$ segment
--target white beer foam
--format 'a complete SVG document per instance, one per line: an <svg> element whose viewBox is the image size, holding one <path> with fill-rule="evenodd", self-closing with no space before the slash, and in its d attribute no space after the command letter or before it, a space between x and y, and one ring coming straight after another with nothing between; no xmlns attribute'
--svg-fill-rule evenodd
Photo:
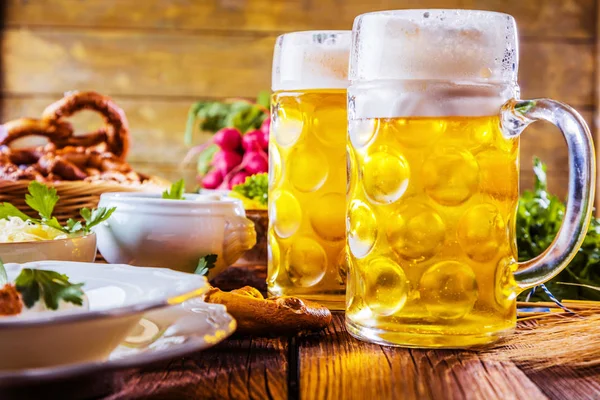
<svg viewBox="0 0 600 400"><path fill-rule="evenodd" d="M348 66L351 41L351 31L307 31L305 32L295 32L279 36L276 42L273 61L272 86L272 91L287 90L330 89L345 89L349 86L348 75Z"/></svg>
<svg viewBox="0 0 600 400"><path fill-rule="evenodd" d="M501 106L508 100L512 98L519 98L519 87L515 84L458 84L450 82L406 80L406 81L354 84L348 88L348 96L349 100L348 109L350 119L378 118L419 117L472 116L489 116L499 114Z"/></svg>
<svg viewBox="0 0 600 400"><path fill-rule="evenodd" d="M515 21L510 15L500 13L466 10L399 10L364 14L355 18L353 32L353 47L351 56L349 78L353 81L424 79L476 81L483 82L516 81L518 65L518 50Z"/></svg>

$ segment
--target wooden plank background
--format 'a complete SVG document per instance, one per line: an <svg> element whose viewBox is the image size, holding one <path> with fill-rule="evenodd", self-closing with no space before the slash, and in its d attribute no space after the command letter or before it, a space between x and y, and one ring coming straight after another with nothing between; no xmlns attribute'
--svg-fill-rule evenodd
<svg viewBox="0 0 600 400"><path fill-rule="evenodd" d="M519 27L521 46L520 82L523 98L549 97L568 103L580 111L595 130L598 103L596 85L597 4L595 0L380 0L368 2L363 0L205 0L201 1L187 0L4 0L5 14L2 47L2 94L1 119L7 120L21 116L37 116L47 104L60 97L64 91L93 89L110 95L125 109L131 125L134 144L130 160L137 169L173 179L183 176L193 178L193 169L178 167L186 149L182 142L188 106L197 99L217 99L235 96L254 97L260 90L269 90L272 50L276 36L287 31L314 29L350 29L354 16L367 11L403 8L472 8L506 12L515 16ZM546 124L536 124L522 136L522 188L530 188L532 183L531 160L535 154L548 163L551 190L564 197L567 189L567 155L563 139L556 129ZM93 128L100 120L93 115L86 114L77 117L76 126L85 129ZM207 137L197 137L199 143Z"/></svg>

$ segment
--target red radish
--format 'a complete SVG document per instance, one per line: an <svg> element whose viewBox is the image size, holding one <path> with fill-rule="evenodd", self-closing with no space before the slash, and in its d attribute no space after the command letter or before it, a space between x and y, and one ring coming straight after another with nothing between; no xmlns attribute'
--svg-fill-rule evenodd
<svg viewBox="0 0 600 400"><path fill-rule="evenodd" d="M262 152L248 151L250 152L245 153L242 162L243 167L244 166L245 170L251 174L263 173L268 171L268 162L265 154Z"/></svg>
<svg viewBox="0 0 600 400"><path fill-rule="evenodd" d="M241 144L242 139L241 134L239 130L235 128L223 128L216 133L213 137L213 142L218 145L221 149L226 150L234 151L238 150Z"/></svg>
<svg viewBox="0 0 600 400"><path fill-rule="evenodd" d="M217 170L213 170L209 172L202 178L201 183L204 188L209 189L215 189L219 187L223 181L223 175Z"/></svg>
<svg viewBox="0 0 600 400"><path fill-rule="evenodd" d="M242 145L243 149L247 152L256 151L263 148L262 145L262 139L263 133L259 130L254 130L245 134L242 138Z"/></svg>
<svg viewBox="0 0 600 400"><path fill-rule="evenodd" d="M267 117L263 122L260 128L260 129L264 134L268 136L270 129L271 120L270 116L267 116Z"/></svg>
<svg viewBox="0 0 600 400"><path fill-rule="evenodd" d="M251 174L245 171L240 171L235 174L231 179L229 183L230 187L228 188L230 189L234 186L239 184L243 184L245 181L247 177L251 176Z"/></svg>
<svg viewBox="0 0 600 400"><path fill-rule="evenodd" d="M264 151L268 150L269 140L269 132L261 131L261 135L259 138L259 140L261 144L262 149L266 150Z"/></svg>
<svg viewBox="0 0 600 400"><path fill-rule="evenodd" d="M235 151L225 150L221 150L215 154L212 161L212 165L224 176L232 170L239 165L242 160L242 156Z"/></svg>

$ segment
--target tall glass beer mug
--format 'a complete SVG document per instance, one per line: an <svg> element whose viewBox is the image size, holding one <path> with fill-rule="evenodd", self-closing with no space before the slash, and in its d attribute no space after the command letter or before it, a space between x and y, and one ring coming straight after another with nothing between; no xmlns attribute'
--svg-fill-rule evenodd
<svg viewBox="0 0 600 400"><path fill-rule="evenodd" d="M550 99L520 100L517 82L518 48L515 20L507 14L464 10L407 10L364 14L355 19L350 63L348 97L349 135L349 190L347 206L347 240L349 255L346 326L353 336L382 344L421 347L461 348L489 343L516 327L516 294L554 277L572 258L583 241L591 213L595 178L595 162L590 132L582 119L572 108ZM570 183L566 214L560 231L548 250L531 261L517 263L515 219L519 190L519 135L530 122L546 119L561 129L569 149Z"/></svg>
<svg viewBox="0 0 600 400"><path fill-rule="evenodd" d="M313 31L284 34L277 39L274 54L272 84L272 119L269 149L269 173L268 290L271 295L293 295L320 302L332 309L344 309L346 272L345 249L346 152L347 120L346 95L348 65L351 31Z"/></svg>

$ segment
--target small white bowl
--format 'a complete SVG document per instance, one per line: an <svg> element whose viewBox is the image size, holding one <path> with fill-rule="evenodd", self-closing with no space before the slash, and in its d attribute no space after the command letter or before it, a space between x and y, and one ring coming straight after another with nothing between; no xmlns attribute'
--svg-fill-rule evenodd
<svg viewBox="0 0 600 400"><path fill-rule="evenodd" d="M0 317L0 371L25 369L103 360L120 344L137 325L145 312L178 304L203 294L208 288L205 277L187 274L166 269L133 267L124 265L113 265L56 261L6 265L9 281L13 281L23 268L51 270L67 275L72 283L84 283L83 289L88 299L89 309L73 309L66 311L31 313L20 316Z"/></svg>
<svg viewBox="0 0 600 400"><path fill-rule="evenodd" d="M95 229L98 239L98 248L105 259L110 263L123 263L143 266L164 267L190 273L195 271L200 258L209 254L217 254L217 262L214 268L210 270L208 277L213 277L232 264L246 251L256 244L256 234L253 223L245 217L245 212L241 201L216 194L207 195L199 194L185 194L185 200L174 200L162 199L160 194L136 193L106 193L101 196L99 207L117 207L110 218Z"/></svg>
<svg viewBox="0 0 600 400"><path fill-rule="evenodd" d="M0 259L5 263L23 263L47 260L82 262L94 262L97 250L96 245L96 236L93 232L87 235L63 239L51 240L20 242L0 243Z"/></svg>

